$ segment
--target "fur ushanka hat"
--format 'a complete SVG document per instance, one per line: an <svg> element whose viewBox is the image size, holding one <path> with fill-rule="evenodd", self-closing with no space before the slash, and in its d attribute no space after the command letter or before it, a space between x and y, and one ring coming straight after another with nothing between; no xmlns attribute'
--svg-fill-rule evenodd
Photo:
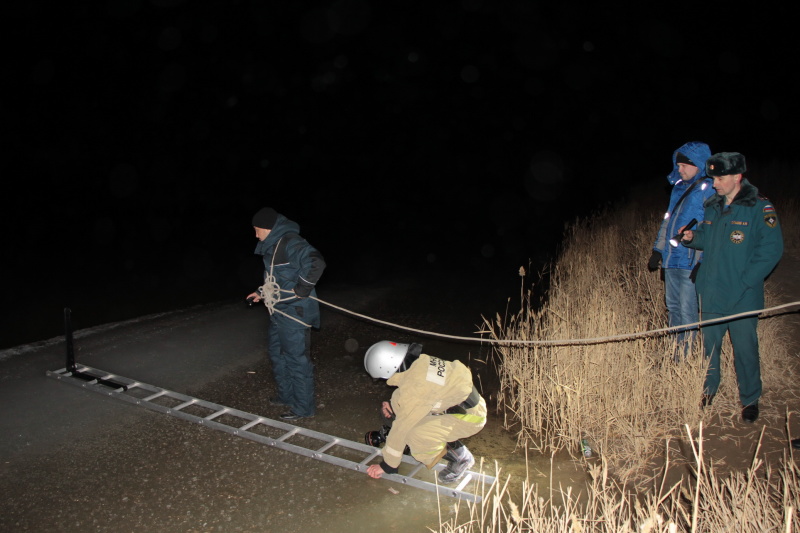
<svg viewBox="0 0 800 533"><path fill-rule="evenodd" d="M721 176L743 174L746 170L746 163L745 158L742 154L734 152L722 152L712 155L706 162L706 174L709 176Z"/></svg>

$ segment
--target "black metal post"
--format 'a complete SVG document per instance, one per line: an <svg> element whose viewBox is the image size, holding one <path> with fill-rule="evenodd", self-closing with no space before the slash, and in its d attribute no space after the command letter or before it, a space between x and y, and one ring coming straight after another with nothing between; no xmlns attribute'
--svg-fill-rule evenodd
<svg viewBox="0 0 800 533"><path fill-rule="evenodd" d="M111 379L100 378L77 370L75 359L74 350L73 334L71 320L71 310L65 307L64 314L66 349L66 370L70 372L72 377L81 379L89 382L93 382L119 390L127 391L129 386Z"/></svg>
<svg viewBox="0 0 800 533"><path fill-rule="evenodd" d="M66 345L66 364L65 368L69 371L74 373L76 370L74 351L73 334L71 322L71 310L68 308L64 308L64 322Z"/></svg>

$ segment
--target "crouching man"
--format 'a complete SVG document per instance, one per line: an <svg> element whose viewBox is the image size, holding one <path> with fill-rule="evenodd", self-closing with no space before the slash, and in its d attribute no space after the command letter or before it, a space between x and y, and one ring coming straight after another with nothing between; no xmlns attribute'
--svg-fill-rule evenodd
<svg viewBox="0 0 800 533"><path fill-rule="evenodd" d="M406 445L414 458L431 469L443 458L449 463L438 474L439 483L447 484L457 481L475 462L473 455L460 440L478 433L485 425L487 411L485 401L474 387L470 370L459 361L447 361L421 353L421 344L402 344L383 340L370 347L365 356L365 369L374 378L387 379L387 384L398 387L392 394L390 402L383 402L381 410L383 415L392 424L382 452L383 458L380 464L371 464L366 472L373 478L379 478L385 473L397 473Z"/></svg>

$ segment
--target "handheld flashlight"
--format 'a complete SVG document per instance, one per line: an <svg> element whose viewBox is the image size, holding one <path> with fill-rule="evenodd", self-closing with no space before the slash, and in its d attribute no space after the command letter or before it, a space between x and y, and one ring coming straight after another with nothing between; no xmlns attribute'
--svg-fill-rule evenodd
<svg viewBox="0 0 800 533"><path fill-rule="evenodd" d="M690 230L697 222L697 220L693 218L683 229L683 230L672 238L669 242L672 247L677 247L682 239L684 235L685 231Z"/></svg>

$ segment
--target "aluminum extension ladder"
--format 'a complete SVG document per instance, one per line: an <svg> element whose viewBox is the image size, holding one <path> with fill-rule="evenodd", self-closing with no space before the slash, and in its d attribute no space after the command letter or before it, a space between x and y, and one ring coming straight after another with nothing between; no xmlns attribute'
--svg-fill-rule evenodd
<svg viewBox="0 0 800 533"><path fill-rule="evenodd" d="M159 412L196 423L240 437L360 472L365 473L370 462L381 454L378 448L227 407L76 363L68 358L68 368L46 372L49 377ZM495 478L476 471L468 471L455 487L443 486L414 476L429 471L423 465L405 454L398 474L383 474L383 479L472 502L480 502L487 489L495 482ZM446 466L440 462L432 469L438 472ZM471 482L474 487L473 493L465 490Z"/></svg>

